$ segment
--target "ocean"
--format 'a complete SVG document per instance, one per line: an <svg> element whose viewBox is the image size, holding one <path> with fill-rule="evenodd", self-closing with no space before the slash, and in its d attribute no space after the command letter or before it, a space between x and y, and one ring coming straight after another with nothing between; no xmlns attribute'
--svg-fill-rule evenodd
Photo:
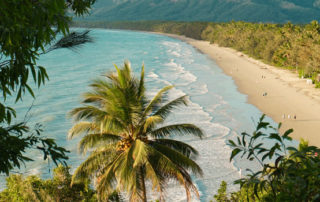
<svg viewBox="0 0 320 202"><path fill-rule="evenodd" d="M204 130L206 137L201 140L191 136L178 138L194 146L199 152L198 163L204 171L204 177L193 179L200 192L200 201L209 201L217 191L222 180L227 182L231 191L237 188L231 183L242 175L239 163L229 161L231 150L226 144L227 140L235 137L242 132L252 132L262 112L252 105L247 103L247 96L239 92L232 78L224 74L216 63L190 45L176 39L161 35L140 32L94 29L90 32L95 42L84 46L74 51L64 49L51 52L41 57L38 63L46 67L50 80L39 89L35 89L35 99L28 95L23 96L23 101L15 104L20 120L22 120L30 107L33 106L28 114L29 124L41 123L44 128L44 136L55 138L58 144L70 150L68 163L73 171L85 158L77 153L77 144L81 138L67 141L66 136L72 125L72 120L66 115L71 109L80 106L81 94L89 90L88 85L91 81L106 72L114 70L114 64L121 66L125 60L129 60L135 73L139 75L142 64L145 65L147 91L150 96L154 95L158 90L167 85L176 85L169 95L170 100L186 93L189 97L189 106L175 111L173 115L168 118L168 123L194 123ZM34 152L28 152L36 161L27 163L27 167L16 171L29 175L38 174L45 178L50 177L52 173L53 162L44 162L42 154ZM185 193L182 188L171 182L166 193L167 201L186 201ZM5 186L5 177L1 175L0 180L2 190Z"/></svg>

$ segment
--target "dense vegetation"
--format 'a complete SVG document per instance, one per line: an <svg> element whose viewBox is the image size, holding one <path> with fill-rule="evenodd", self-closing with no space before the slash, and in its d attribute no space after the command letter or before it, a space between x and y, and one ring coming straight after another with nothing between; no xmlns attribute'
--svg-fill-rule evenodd
<svg viewBox="0 0 320 202"><path fill-rule="evenodd" d="M40 201L52 202L57 201L72 201L76 202L85 201L97 201L96 198L95 191L91 189L87 182L78 183L71 186L71 176L69 172L69 168L60 165L54 169L53 178L45 180L41 179L37 176L32 176L24 177L21 175L10 175L7 179L7 188L0 193L0 201L2 202L17 201L21 202L26 201L41 202Z"/></svg>
<svg viewBox="0 0 320 202"><path fill-rule="evenodd" d="M264 115L258 123L256 129L252 134L244 133L234 140L229 140L229 144L233 149L230 160L240 155L242 160L255 161L261 166L260 169L251 170L247 168L247 175L233 182L240 185L240 189L236 192L228 193L226 182L222 181L220 188L214 197L214 201L221 202L240 202L245 201L252 202L259 201L263 202L286 201L298 202L303 201L320 201L320 149L313 146L308 146L308 143L302 140L298 148L289 145L291 140L290 135L293 130L291 129L285 132L281 136L278 132L281 124L276 128L272 127L268 122L264 122ZM90 188L89 183L90 182L86 175L81 180L73 181L72 178L76 178L80 176L70 176L69 169L60 165L54 171L53 179L43 180L36 176L31 176L24 178L20 175L12 175L7 178L7 188L0 193L0 201L24 201L28 200L37 201L98 201L102 194ZM103 135L96 141L94 140L90 141L85 137L93 135L86 135L81 142L83 147L98 144L98 148L107 147L111 144L102 144L100 140L107 135ZM114 175L121 179L119 188L132 185L132 180L141 180L128 174L127 179L122 179L123 175ZM109 201L123 201L120 190L118 189L107 196ZM120 141L116 144L117 148L130 147L129 143ZM87 169L94 169L100 166L95 161L92 165L86 163ZM135 161L140 158L143 152L140 149L139 152L132 152L136 157ZM117 168L120 173L127 168L125 165ZM103 160L103 155L99 157L99 162L109 161L110 159ZM104 158L114 155L109 153L104 155ZM97 151L94 151L91 156L97 155ZM137 190L130 191L138 192L133 194L142 194ZM118 162L120 166L128 161L123 162ZM151 158L148 158L147 162L152 162ZM97 177L96 182L101 183ZM176 150L178 145L173 145ZM80 169L84 168L82 163ZM140 166L133 163L133 166ZM155 173L158 175L164 172ZM266 143L266 139L271 140ZM102 166L107 165L102 162ZM129 173L133 174L134 170ZM133 170L132 166L128 166Z"/></svg>
<svg viewBox="0 0 320 202"><path fill-rule="evenodd" d="M202 21L225 22L233 20L240 20L250 22L264 22L285 23L289 21L296 23L307 23L313 20L320 20L320 1L318 0L260 0L100 0L94 5L90 15L85 20L94 20L121 21L154 20L185 21Z"/></svg>
<svg viewBox="0 0 320 202"><path fill-rule="evenodd" d="M202 175L202 170L194 160L199 153L191 146L178 140L170 139L172 135L193 135L200 138L204 135L197 126L190 124L180 124L166 125L164 121L174 108L187 104L187 96L182 96L166 103L166 95L173 86L164 87L150 100L146 95L144 76L144 67L142 67L140 79L136 78L131 71L130 63L125 63L121 69L116 66L116 71L108 73L102 78L95 80L90 86L92 90L84 94L83 106L72 110L71 114L77 122L71 129L69 133L69 138L84 134L79 144L80 153L90 152L90 156L76 169L72 179L73 184L78 181L83 182L94 178L99 199L104 200L115 191L120 191L129 195L130 201L147 201L147 193L146 183L150 184L160 199L164 199L167 183L172 180L176 181L185 188L187 198L190 202L192 192L199 197L199 194L189 172L197 176Z"/></svg>
<svg viewBox="0 0 320 202"><path fill-rule="evenodd" d="M74 22L74 26L92 27L96 27L116 29L123 29L147 31L151 31L184 35L191 38L206 40L224 47L230 47L245 53L254 58L261 60L266 63L279 67L299 71L299 77L312 78L314 83L316 83L316 87L320 87L319 82L316 82L316 77L320 72L320 41L320 26L318 22L314 21L305 25L295 25L290 23L284 24L266 24L241 22L217 23L195 22L182 22L142 21L140 22Z"/></svg>
<svg viewBox="0 0 320 202"><path fill-rule="evenodd" d="M244 133L241 134L242 138L238 137L235 141L229 139L229 144L233 149L230 159L231 160L237 156L244 160L255 161L262 166L257 170L251 170L247 167L247 176L235 181L236 184L240 184L240 191L228 194L226 190L227 188L225 182L222 183L217 195L213 198L219 202L256 201L298 201L320 201L320 149L313 146L308 146L308 143L302 140L298 148L288 145L291 140L289 135L294 130L290 129L281 135L277 132L281 125L280 123L278 128L274 128L268 123L263 121L263 117L261 117L256 129L252 134ZM265 141L266 139L273 140L271 146ZM270 131L269 133L266 129Z"/></svg>
<svg viewBox="0 0 320 202"><path fill-rule="evenodd" d="M300 76L315 78L318 73L320 73L320 55L318 54L320 50L320 27L318 21L313 21L309 24L301 26L288 23L283 25L269 24L256 24L241 22L235 22L219 24L211 24L203 31L202 36L203 39L221 45L219 46L230 47L243 52L255 58L276 66L297 70L299 70Z"/></svg>

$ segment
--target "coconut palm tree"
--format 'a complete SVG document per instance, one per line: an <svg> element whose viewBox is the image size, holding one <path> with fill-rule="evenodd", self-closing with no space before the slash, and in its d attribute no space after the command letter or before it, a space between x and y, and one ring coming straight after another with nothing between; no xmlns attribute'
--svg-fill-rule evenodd
<svg viewBox="0 0 320 202"><path fill-rule="evenodd" d="M168 181L173 179L182 185L185 189L188 200L191 200L191 191L199 197L197 189L193 183L189 172L195 175L202 176L202 170L193 159L199 154L194 148L187 144L173 139L168 139L173 135L194 135L200 138L203 137L203 132L197 126L190 124L184 124L164 125L164 121L174 108L187 104L187 97L183 96L164 104L167 92L173 87L168 86L159 91L151 100L147 99L145 92L144 77L144 67L142 66L140 79L136 78L131 71L130 63L126 62L123 68L119 68L115 65L117 71L108 73L103 78L94 80L90 86L92 91L84 93L83 106L73 109L70 113L77 123L71 128L68 135L70 139L79 135L84 135L79 144L79 149L81 153L91 152L90 156L74 171L73 181L94 178L98 194L102 199L115 190L128 193L131 201L147 201L146 190L146 182L150 184L150 189L159 193L160 200L164 197L164 190Z"/></svg>

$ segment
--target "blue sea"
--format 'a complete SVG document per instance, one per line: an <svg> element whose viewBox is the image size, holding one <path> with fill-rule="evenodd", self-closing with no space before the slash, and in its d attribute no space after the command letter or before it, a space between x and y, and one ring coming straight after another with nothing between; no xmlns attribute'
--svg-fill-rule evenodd
<svg viewBox="0 0 320 202"><path fill-rule="evenodd" d="M17 110L21 121L31 105L33 107L27 115L31 124L40 123L44 126L44 136L55 138L58 144L70 150L68 163L73 171L85 158L77 153L77 143L81 139L67 140L66 135L73 123L67 114L71 109L80 106L81 94L89 90L88 85L94 79L106 72L114 70L114 64L121 66L125 60L129 60L135 73L139 75L142 64L145 64L147 91L150 96L154 95L158 90L167 85L176 85L169 95L170 100L185 94L189 95L189 106L175 111L173 115L168 118L168 123L192 123L197 125L205 131L206 137L202 140L192 137L178 138L193 146L198 150L200 155L197 160L204 172L204 177L193 179L200 192L200 201L209 201L217 191L222 180L227 182L233 191L236 187L231 183L241 176L241 162L229 162L231 148L226 145L226 141L245 131L252 132L255 126L254 124L263 113L247 102L247 96L239 92L232 78L224 74L216 63L190 45L176 39L161 35L140 32L94 29L91 33L95 43L87 44L74 51L64 49L51 52L41 57L38 63L46 67L50 79L45 86L35 90L36 99L28 95L24 96L23 100L14 105ZM38 174L46 178L51 176L54 165L51 161L43 161L43 156L39 153L27 152L35 161L31 163L26 163L26 167L16 171L29 175ZM166 195L168 201L186 201L185 191L174 183L169 183ZM5 177L1 175L1 189L5 186Z"/></svg>

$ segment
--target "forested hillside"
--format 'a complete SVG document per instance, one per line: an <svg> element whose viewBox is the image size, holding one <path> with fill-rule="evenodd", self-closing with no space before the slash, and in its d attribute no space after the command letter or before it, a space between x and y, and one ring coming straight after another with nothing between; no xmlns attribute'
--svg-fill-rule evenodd
<svg viewBox="0 0 320 202"><path fill-rule="evenodd" d="M124 21L129 20L133 21L140 20L169 20L192 21L205 21L226 22L232 20L239 20L253 22L270 22L281 23L289 21L296 23L306 23L311 21L320 19L320 0L286 0L288 1L280 0L98 0L91 12L91 16L85 19L89 20Z"/></svg>

